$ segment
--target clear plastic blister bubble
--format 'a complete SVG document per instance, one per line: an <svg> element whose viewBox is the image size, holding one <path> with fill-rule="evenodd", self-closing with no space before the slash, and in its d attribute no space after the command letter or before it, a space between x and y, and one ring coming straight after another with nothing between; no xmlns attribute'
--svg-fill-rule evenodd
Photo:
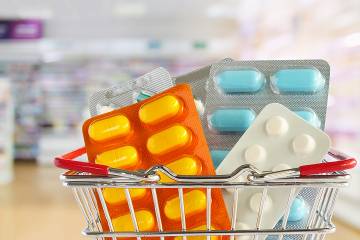
<svg viewBox="0 0 360 240"><path fill-rule="evenodd" d="M212 65L208 65L199 69L197 69L191 72L174 78L176 84L186 83L191 85L195 101L198 111L200 115L203 115L204 111L206 92L206 88L207 82L209 78L210 70ZM226 58L221 60L220 59L219 63L227 63L232 61L234 60L230 58Z"/></svg>
<svg viewBox="0 0 360 240"><path fill-rule="evenodd" d="M173 80L167 70L161 67L160 67L136 79L131 80L109 88L98 91L92 94L89 100L89 107L91 116L93 116L122 107L130 105L136 103L172 87L174 85Z"/></svg>

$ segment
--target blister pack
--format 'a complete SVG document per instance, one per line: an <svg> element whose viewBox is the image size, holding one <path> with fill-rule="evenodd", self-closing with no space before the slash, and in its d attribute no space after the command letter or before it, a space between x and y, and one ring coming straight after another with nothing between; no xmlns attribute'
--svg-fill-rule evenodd
<svg viewBox="0 0 360 240"><path fill-rule="evenodd" d="M199 69L197 69L191 72L174 78L175 83L177 84L186 83L191 85L196 105L197 108L200 115L202 115L204 111L205 100L206 94L206 89L205 87L209 78L210 70L212 65L208 65ZM221 60L220 59L219 63L227 63L232 61L234 60L230 58L226 58Z"/></svg>
<svg viewBox="0 0 360 240"><path fill-rule="evenodd" d="M266 61L236 61L217 63L213 64L211 68L206 90L201 90L206 93L206 100L204 116L202 119L205 133L211 152L213 160L215 165L219 164L229 151L255 119L257 115L267 104L276 102L284 105L306 120L314 126L324 129L328 96L329 78L329 74L330 70L327 62L322 60L270 60Z"/></svg>
<svg viewBox="0 0 360 240"><path fill-rule="evenodd" d="M194 102L190 86L186 84L180 84L161 93L144 100L138 103L90 118L83 124L83 133L89 161L117 168L128 170L145 170L156 165L164 165L179 175L214 175L215 172ZM204 189L186 188L183 193L184 209L186 220L186 227L190 229L196 229L206 226L206 193ZM126 197L123 189L107 188L103 190L104 198L108 206L113 225L116 231L133 231ZM163 230L182 230L178 191L173 188L157 189L157 193L162 222ZM140 231L150 231L157 228L153 202L151 198L150 189L141 189L135 188L129 190L133 204ZM212 229L229 229L229 221L220 189L213 189L212 194ZM164 175L160 175L162 183L170 183L173 181Z"/></svg>
<svg viewBox="0 0 360 240"><path fill-rule="evenodd" d="M138 78L123 82L118 85L105 89L96 92L91 95L89 99L89 108L91 116L93 116L116 109L122 107L130 105L143 100L153 95L154 95L174 86L173 81L169 73L165 68L159 67L150 72L145 74Z"/></svg>
<svg viewBox="0 0 360 240"><path fill-rule="evenodd" d="M218 167L216 171L217 174L229 174L239 166L246 164L251 164L261 171L278 171L297 167L301 165L317 163L321 162L323 158L328 151L330 146L330 139L324 132L305 121L300 117L284 106L277 103L273 103L264 107L258 116ZM236 225L238 229L256 229L258 213L263 192L261 189L253 188L255 189L239 189L238 194L237 223ZM284 214L289 200L287 196L290 196L290 188L268 189L263 205L262 220L259 227L262 229L270 229L274 227ZM223 191L224 198L229 214L232 210L233 198L233 189ZM295 198L301 189L297 189L293 195ZM242 178L238 181L244 181Z"/></svg>

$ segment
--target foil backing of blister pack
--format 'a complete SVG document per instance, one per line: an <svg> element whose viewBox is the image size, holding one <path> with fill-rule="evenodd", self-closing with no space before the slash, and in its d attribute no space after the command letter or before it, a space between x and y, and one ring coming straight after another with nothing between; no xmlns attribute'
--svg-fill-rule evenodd
<svg viewBox="0 0 360 240"><path fill-rule="evenodd" d="M214 129L211 125L210 118L214 112L219 109L248 109L252 111L255 117L267 104L277 102L295 111L311 111L315 113L319 120L319 128L324 129L325 123L328 95L330 68L327 62L323 60L265 60L263 61L242 61L220 62L212 65L206 87L206 97L205 108L203 120L203 124L208 143L211 150L230 150L240 138L245 130L234 132L228 131L224 132ZM277 72L285 69L311 69L318 70L324 80L324 86L317 92L313 93L295 92L277 93L271 85L271 78ZM224 93L219 87L216 78L219 73L226 71L236 71L238 70L253 70L263 74L265 80L259 91L248 93ZM241 82L242 79L235 79Z"/></svg>
<svg viewBox="0 0 360 240"><path fill-rule="evenodd" d="M213 65L209 65L198 69L197 69L191 72L174 78L175 79L174 81L176 84L187 83L191 85L193 94L198 111L200 115L203 115L205 102L206 93L206 89L205 87L209 78L210 70L212 66ZM232 61L234 60L230 58L226 58L221 60L220 59L219 63L227 63Z"/></svg>
<svg viewBox="0 0 360 240"><path fill-rule="evenodd" d="M139 96L143 94L148 97L154 95L174 86L173 80L170 75L170 74L165 68L159 67L144 75L134 79L120 83L118 85L105 89L96 92L91 95L89 99L89 108L91 116L95 116L104 112L133 104L138 102Z"/></svg>

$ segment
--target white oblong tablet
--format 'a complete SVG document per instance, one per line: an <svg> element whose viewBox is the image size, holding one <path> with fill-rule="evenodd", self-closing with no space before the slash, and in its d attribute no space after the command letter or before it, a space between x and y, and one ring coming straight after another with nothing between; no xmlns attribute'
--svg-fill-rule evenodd
<svg viewBox="0 0 360 240"><path fill-rule="evenodd" d="M286 119L280 116L274 116L267 120L265 125L266 133L271 136L280 136L286 133L287 132L289 127Z"/></svg>
<svg viewBox="0 0 360 240"><path fill-rule="evenodd" d="M255 166L256 166L260 163L266 160L266 149L260 145L256 144L254 144L245 149L244 157L247 163L251 164Z"/></svg>
<svg viewBox="0 0 360 240"><path fill-rule="evenodd" d="M256 193L251 196L249 203L250 208L253 212L258 213L260 206L262 197L262 193ZM272 206L272 200L269 195L266 195L264 202L263 209L263 211L269 211Z"/></svg>
<svg viewBox="0 0 360 240"><path fill-rule="evenodd" d="M249 230L251 229L250 226L242 222L237 222L235 228L235 230ZM238 240L250 240L252 236L248 236L244 235L246 236L236 236L235 239Z"/></svg>
<svg viewBox="0 0 360 240"><path fill-rule="evenodd" d="M293 139L292 145L293 151L297 154L308 154L312 152L315 148L316 147L316 143L313 137L307 134L300 134Z"/></svg>
<svg viewBox="0 0 360 240"><path fill-rule="evenodd" d="M279 164L274 167L273 167L272 171L280 171L284 170L291 169L291 166L287 164L283 163L282 163L280 164Z"/></svg>

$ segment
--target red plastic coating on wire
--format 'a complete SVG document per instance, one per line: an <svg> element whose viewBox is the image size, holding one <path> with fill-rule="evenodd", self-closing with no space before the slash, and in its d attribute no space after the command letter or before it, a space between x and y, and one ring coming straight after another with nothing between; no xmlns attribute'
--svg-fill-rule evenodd
<svg viewBox="0 0 360 240"><path fill-rule="evenodd" d="M355 159L351 158L349 159L331 162L322 163L309 165L300 166L299 169L301 177L302 176L306 176L318 174L334 172L339 171L341 171L353 168L356 166L357 162Z"/></svg>
<svg viewBox="0 0 360 240"><path fill-rule="evenodd" d="M88 162L73 161L75 160L72 160L86 153L86 151L85 147L83 147L66 154L60 157L56 157L54 161L55 166L65 169L82 172L86 172L98 175L109 175L108 171L109 167L106 166Z"/></svg>

